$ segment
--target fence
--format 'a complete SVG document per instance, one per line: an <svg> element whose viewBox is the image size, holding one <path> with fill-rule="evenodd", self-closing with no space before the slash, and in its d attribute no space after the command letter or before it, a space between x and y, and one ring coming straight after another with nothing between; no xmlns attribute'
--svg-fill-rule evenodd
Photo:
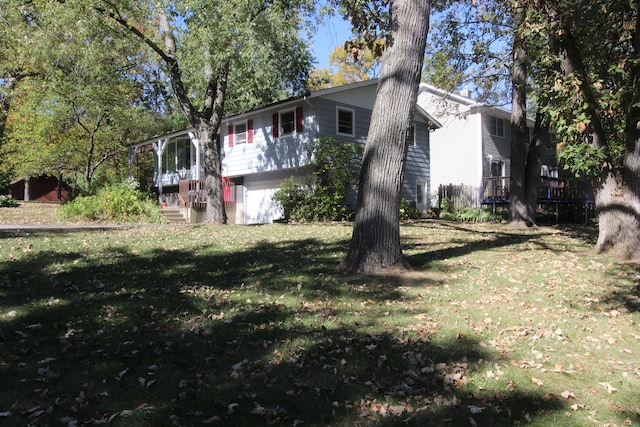
<svg viewBox="0 0 640 427"><path fill-rule="evenodd" d="M466 207L478 207L478 200L479 188L474 186L461 184L462 185L456 185L451 184L447 185L440 185L438 191L438 206L442 206L441 202L445 199L449 199L455 209L460 209Z"/></svg>

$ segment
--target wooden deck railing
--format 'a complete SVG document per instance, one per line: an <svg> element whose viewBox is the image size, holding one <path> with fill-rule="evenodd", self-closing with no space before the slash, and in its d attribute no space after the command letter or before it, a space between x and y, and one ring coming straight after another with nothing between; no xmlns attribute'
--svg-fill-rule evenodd
<svg viewBox="0 0 640 427"><path fill-rule="evenodd" d="M206 208L206 199L205 182L202 180L181 180L179 184L178 202L180 206L198 208ZM228 207L231 205L235 205L236 199L235 183L229 180L223 180L222 185L225 205Z"/></svg>
<svg viewBox="0 0 640 427"><path fill-rule="evenodd" d="M179 182L178 202L180 206L198 208L206 207L206 194L204 181L200 180L183 180Z"/></svg>
<svg viewBox="0 0 640 427"><path fill-rule="evenodd" d="M586 183L573 184L562 179L554 178L540 177L541 180L539 189L538 198L539 202L551 201L574 202L582 202L592 200L591 194ZM500 202L509 200L511 183L510 177L506 176L504 177L487 177L483 179L482 201L486 202Z"/></svg>

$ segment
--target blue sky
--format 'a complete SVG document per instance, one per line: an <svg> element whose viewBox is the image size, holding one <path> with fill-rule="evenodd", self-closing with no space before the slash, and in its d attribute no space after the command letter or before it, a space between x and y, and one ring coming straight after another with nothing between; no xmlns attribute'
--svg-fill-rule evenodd
<svg viewBox="0 0 640 427"><path fill-rule="evenodd" d="M329 68L329 54L338 46L342 46L346 40L350 39L351 33L351 24L340 16L325 17L323 24L318 24L317 35L312 42L314 55L317 63L315 67L320 69Z"/></svg>

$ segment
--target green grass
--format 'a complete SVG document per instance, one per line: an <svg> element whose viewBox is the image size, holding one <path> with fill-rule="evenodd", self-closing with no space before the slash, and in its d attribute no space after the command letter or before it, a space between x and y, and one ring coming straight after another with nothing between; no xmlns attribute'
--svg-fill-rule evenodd
<svg viewBox="0 0 640 427"><path fill-rule="evenodd" d="M114 426L199 425L249 426L271 424L309 426L476 425L638 425L639 419L640 352L638 267L593 254L594 230L587 228L544 228L516 231L497 224L469 225L427 221L402 226L403 249L414 270L393 270L377 276L347 276L334 271L348 246L350 225L191 226L149 226L105 231L0 233L0 424L9 426L36 425L88 425L110 421Z"/></svg>

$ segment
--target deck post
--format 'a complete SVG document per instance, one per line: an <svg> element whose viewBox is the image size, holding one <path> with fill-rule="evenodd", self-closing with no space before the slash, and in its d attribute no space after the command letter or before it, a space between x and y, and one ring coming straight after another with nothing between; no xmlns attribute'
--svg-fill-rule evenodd
<svg viewBox="0 0 640 427"><path fill-rule="evenodd" d="M158 200L159 204L163 204L162 171L162 155L165 149L168 142L168 138L164 138L152 143L153 148L156 154L156 176L158 188Z"/></svg>

